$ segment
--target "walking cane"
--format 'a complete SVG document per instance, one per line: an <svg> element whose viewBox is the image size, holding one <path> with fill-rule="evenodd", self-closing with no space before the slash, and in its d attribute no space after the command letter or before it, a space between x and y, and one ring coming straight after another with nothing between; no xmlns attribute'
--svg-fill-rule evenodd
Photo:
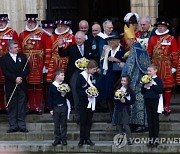
<svg viewBox="0 0 180 154"><path fill-rule="evenodd" d="M16 89L18 85L16 84L10 97L7 104L6 103L6 108L8 108L10 102L13 96ZM27 60L23 69L23 71L24 71L27 65L32 53L32 50L29 51L31 51L29 56Z"/></svg>

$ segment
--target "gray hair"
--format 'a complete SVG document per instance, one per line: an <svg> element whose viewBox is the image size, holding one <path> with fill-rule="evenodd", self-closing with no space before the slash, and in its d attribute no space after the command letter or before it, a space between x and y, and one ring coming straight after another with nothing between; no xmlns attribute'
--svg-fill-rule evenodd
<svg viewBox="0 0 180 154"><path fill-rule="evenodd" d="M8 50L9 49L15 44L17 44L19 43L15 40L9 40L7 46Z"/></svg>
<svg viewBox="0 0 180 154"><path fill-rule="evenodd" d="M142 17L141 20L143 19L149 23L150 25L152 21L150 16L144 16L146 17Z"/></svg>
<svg viewBox="0 0 180 154"><path fill-rule="evenodd" d="M85 41L85 33L81 31L77 31L75 35L75 37L80 34L80 36L81 34L84 39Z"/></svg>
<svg viewBox="0 0 180 154"><path fill-rule="evenodd" d="M104 21L102 25L103 25L103 28L107 26L106 25L109 23L113 23L112 22L111 20L107 20L105 21Z"/></svg>

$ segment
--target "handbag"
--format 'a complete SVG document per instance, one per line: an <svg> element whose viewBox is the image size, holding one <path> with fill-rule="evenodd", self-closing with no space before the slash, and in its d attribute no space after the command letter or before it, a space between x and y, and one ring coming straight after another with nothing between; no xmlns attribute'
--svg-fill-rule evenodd
<svg viewBox="0 0 180 154"><path fill-rule="evenodd" d="M121 71L122 69L119 64L120 63L113 63L113 64L112 70L115 71Z"/></svg>

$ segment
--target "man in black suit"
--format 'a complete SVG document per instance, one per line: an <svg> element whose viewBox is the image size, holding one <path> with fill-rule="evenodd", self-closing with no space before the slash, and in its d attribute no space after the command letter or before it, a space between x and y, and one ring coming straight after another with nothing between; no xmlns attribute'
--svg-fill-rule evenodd
<svg viewBox="0 0 180 154"><path fill-rule="evenodd" d="M7 102L10 98L12 93L13 93L12 97L10 101L8 106L9 122L10 127L7 133L18 132L16 131L25 132L29 132L26 128L25 119L26 112L27 94L27 87L26 78L29 72L29 68L27 64L27 60L25 55L23 54L19 54L18 51L18 42L14 40L10 40L7 47L9 51L9 53L8 53L1 58L0 62L4 76L5 76L5 89ZM14 94L13 92L14 88L15 89Z"/></svg>
<svg viewBox="0 0 180 154"><path fill-rule="evenodd" d="M69 58L69 60L66 72L65 81L66 82L71 86L73 96L75 111L75 119L78 124L79 122L79 112L78 114L79 107L78 109L79 100L77 95L76 86L76 82L77 78L81 71L75 65L75 61L80 58L84 57L90 60L90 59L94 59L94 54L96 53L93 53L91 46L92 45L87 42L85 42L85 36L84 32L80 31L78 31L75 35L76 44L69 46L65 49L63 51L63 39L59 39L59 55L62 56L68 56Z"/></svg>

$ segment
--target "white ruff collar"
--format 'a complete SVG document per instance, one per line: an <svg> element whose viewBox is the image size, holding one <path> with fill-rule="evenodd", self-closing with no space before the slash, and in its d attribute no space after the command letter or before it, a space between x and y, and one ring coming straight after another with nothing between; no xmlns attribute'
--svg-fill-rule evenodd
<svg viewBox="0 0 180 154"><path fill-rule="evenodd" d="M63 83L61 82L54 81L52 84L57 87L59 86L59 84Z"/></svg>
<svg viewBox="0 0 180 154"><path fill-rule="evenodd" d="M69 26L64 32L60 32L59 34L58 29L57 27L55 30L55 34L60 35L62 35L66 33L70 30Z"/></svg>
<svg viewBox="0 0 180 154"><path fill-rule="evenodd" d="M4 31L8 28L8 24L2 29L0 29L0 31Z"/></svg>
<svg viewBox="0 0 180 154"><path fill-rule="evenodd" d="M26 24L25 29L26 30L30 32L34 31L39 27L38 23L35 28L31 29L29 29L29 28Z"/></svg>
<svg viewBox="0 0 180 154"><path fill-rule="evenodd" d="M41 30L44 32L49 36L51 36L53 34L49 32L44 29Z"/></svg>
<svg viewBox="0 0 180 154"><path fill-rule="evenodd" d="M161 33L157 30L159 29L156 29L155 33L158 35L164 35L168 33L169 31L169 30L168 28L165 32Z"/></svg>

